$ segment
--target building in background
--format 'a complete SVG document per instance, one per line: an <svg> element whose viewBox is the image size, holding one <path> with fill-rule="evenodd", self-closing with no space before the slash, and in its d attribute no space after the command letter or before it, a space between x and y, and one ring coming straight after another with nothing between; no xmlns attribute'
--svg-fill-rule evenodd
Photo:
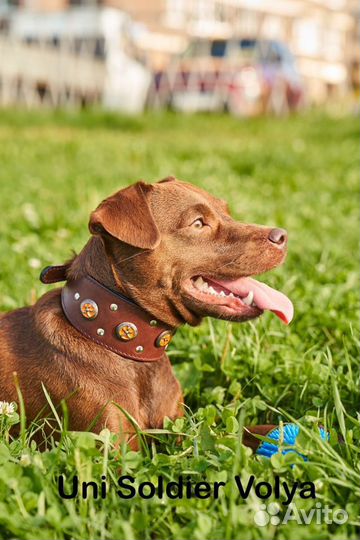
<svg viewBox="0 0 360 540"><path fill-rule="evenodd" d="M237 37L256 37L260 39L274 39L286 42L297 60L299 70L304 79L307 88L309 101L320 104L330 97L344 95L355 87L358 92L359 46L359 5L357 0L275 0L271 2L267 0L157 0L149 2L145 0L112 0L112 4L129 12L134 19L142 22L156 35L164 40L164 49L171 38L169 31L173 32L173 49L182 44L178 36ZM153 40L148 35L144 34L144 47Z"/></svg>
<svg viewBox="0 0 360 540"><path fill-rule="evenodd" d="M251 0L0 0L0 30L6 28L4 14L16 11L37 14L38 21L43 14L54 14L72 10L110 8L128 14L133 22L131 36L139 51L139 56L152 69L164 68L172 56L184 50L188 41L195 37L221 38L246 37L264 39L274 39L285 42L297 59L298 68L306 86L308 102L316 104L347 95L354 90L359 93L359 5L357 0Z"/></svg>
<svg viewBox="0 0 360 540"><path fill-rule="evenodd" d="M146 66L135 58L128 46L133 24L131 17L124 11L104 5L88 2L84 5L69 5L58 0L49 2L31 0L0 5L0 18L3 22L0 34L0 104L7 105L21 103L29 107L41 105L51 107L82 106L99 104L107 108L130 113L138 113L143 111L151 82L151 74Z"/></svg>

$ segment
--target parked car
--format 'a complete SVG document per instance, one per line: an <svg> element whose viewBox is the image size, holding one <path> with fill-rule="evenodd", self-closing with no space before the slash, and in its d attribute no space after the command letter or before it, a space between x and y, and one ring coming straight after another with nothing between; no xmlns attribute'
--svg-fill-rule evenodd
<svg viewBox="0 0 360 540"><path fill-rule="evenodd" d="M193 40L183 54L174 59L167 70L155 73L152 91L154 99L161 105L168 105L178 110L192 112L201 111L228 110L235 115L246 116L267 113L279 115L296 110L303 104L304 92L303 85L293 57L289 50L283 43L272 40L247 39L199 39Z"/></svg>

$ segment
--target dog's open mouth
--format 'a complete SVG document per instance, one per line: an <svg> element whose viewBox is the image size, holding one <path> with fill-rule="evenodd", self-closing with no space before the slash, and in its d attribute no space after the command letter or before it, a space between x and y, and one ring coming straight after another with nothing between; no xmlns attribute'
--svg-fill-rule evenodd
<svg viewBox="0 0 360 540"><path fill-rule="evenodd" d="M259 316L263 311L267 310L272 312L282 320L285 324L289 324L292 320L294 311L292 303L286 295L261 282L249 277L243 277L233 281L220 281L203 276L194 276L187 285L187 291L195 299L199 302L213 307L217 306L225 313L232 317L238 316L245 319L250 319Z"/></svg>

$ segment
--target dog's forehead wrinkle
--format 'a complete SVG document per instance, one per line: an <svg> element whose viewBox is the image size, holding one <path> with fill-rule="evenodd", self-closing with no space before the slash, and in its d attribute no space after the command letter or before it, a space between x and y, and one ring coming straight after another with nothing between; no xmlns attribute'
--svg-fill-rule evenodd
<svg viewBox="0 0 360 540"><path fill-rule="evenodd" d="M174 223L193 211L205 212L209 214L216 214L219 218L231 219L228 215L226 205L220 200L198 188L192 190L186 183L174 182L165 183L160 186L154 183L154 189L151 195L150 206L156 222L160 227L165 227Z"/></svg>
<svg viewBox="0 0 360 540"><path fill-rule="evenodd" d="M228 203L224 199L218 198L206 191L192 184L180 181L179 183L182 187L191 192L199 195L203 197L203 199L215 206L220 208L224 212L230 215Z"/></svg>

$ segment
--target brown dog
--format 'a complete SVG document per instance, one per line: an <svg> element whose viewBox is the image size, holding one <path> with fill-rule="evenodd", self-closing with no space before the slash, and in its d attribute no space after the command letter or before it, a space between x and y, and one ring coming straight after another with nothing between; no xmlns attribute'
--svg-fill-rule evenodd
<svg viewBox="0 0 360 540"><path fill-rule="evenodd" d="M286 322L292 318L292 304L284 295L249 277L270 270L283 262L286 255L287 236L285 230L238 223L230 217L226 203L193 186L170 177L154 185L139 182L110 196L91 214L89 228L93 235L80 253L64 267L50 268L50 279L43 278L48 283L67 278L66 288L49 291L35 305L16 310L0 317L0 400L18 401L14 378L16 371L25 403L27 419L32 420L47 406L41 382L56 404L67 397L71 429L86 430L96 418L92 430L99 431L106 425L111 431L125 433L133 448L138 447L132 422L116 405L129 413L142 429L162 427L165 415L173 419L181 415L182 391L164 351L174 330L182 324L198 325L204 315L239 322L259 317L265 309L271 310Z"/></svg>

